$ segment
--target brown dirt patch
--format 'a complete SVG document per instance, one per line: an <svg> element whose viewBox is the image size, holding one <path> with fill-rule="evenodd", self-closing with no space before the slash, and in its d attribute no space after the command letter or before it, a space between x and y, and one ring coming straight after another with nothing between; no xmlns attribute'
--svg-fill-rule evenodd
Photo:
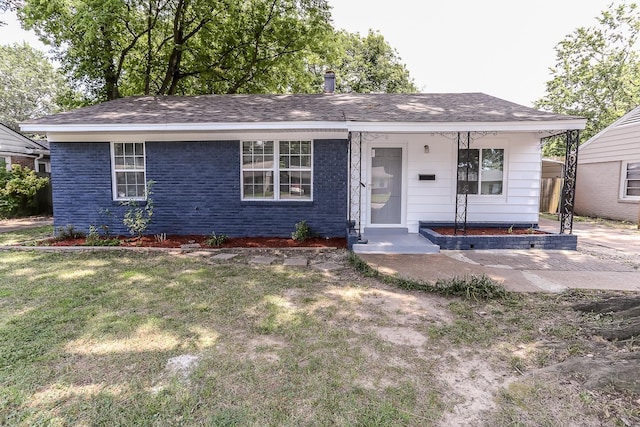
<svg viewBox="0 0 640 427"><path fill-rule="evenodd" d="M119 246L142 247L171 248L179 248L183 245L188 244L198 244L204 248L269 248L322 247L342 248L346 248L346 239L342 238L312 238L302 241L298 241L288 238L266 237L234 238L228 238L226 242L219 246L211 246L206 243L208 236L196 235L167 235L165 240L158 240L153 236L144 236L139 239L123 236L114 237L120 241ZM78 238L77 239L53 240L42 242L54 246L82 246L86 245L86 238Z"/></svg>
<svg viewBox="0 0 640 427"><path fill-rule="evenodd" d="M465 232L458 231L457 235L516 235L539 234L549 234L541 230L526 228L503 228L485 227L483 228L467 228ZM442 235L454 235L455 229L454 227L434 227L436 228L431 228L433 231Z"/></svg>

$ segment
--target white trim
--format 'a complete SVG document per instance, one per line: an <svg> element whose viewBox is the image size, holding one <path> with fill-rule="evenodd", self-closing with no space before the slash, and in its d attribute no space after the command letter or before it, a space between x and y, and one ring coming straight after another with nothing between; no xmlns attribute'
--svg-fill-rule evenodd
<svg viewBox="0 0 640 427"><path fill-rule="evenodd" d="M209 142L222 141L254 140L258 139L269 140L286 140L290 139L303 140L336 139L348 139L348 132L344 130L327 129L310 131L306 130L288 130L268 131L251 130L221 131L217 132L209 131L193 131L177 133L167 132L105 132L83 133L49 133L47 137L49 142L73 142L82 143L111 141L116 142L127 142L133 140L143 140L149 142L166 142L177 143L195 141L200 142L205 141Z"/></svg>
<svg viewBox="0 0 640 427"><path fill-rule="evenodd" d="M475 122L369 122L347 121L329 121L323 122L313 121L251 122L199 123L132 124L46 124L42 125L25 123L20 125L23 131L55 133L100 132L174 132L207 131L248 131L252 130L269 131L296 130L334 130L348 132L390 132L395 133L479 131L512 131L516 132L537 131L550 131L584 129L586 124L586 119L567 119L569 120L533 121Z"/></svg>
<svg viewBox="0 0 640 427"><path fill-rule="evenodd" d="M121 202L126 201L145 201L147 198L146 192L147 188L146 185L147 180L146 169L146 145L144 141L137 141L115 142L111 141L110 144L110 153L111 167L112 200ZM127 144L125 143L134 144L142 144L143 152L144 167L143 171L144 175L145 193L145 197L118 197L117 188L117 181L116 172L138 172L140 171L126 170L122 170L116 171L115 164L115 153L114 146L116 143L121 144Z"/></svg>
<svg viewBox="0 0 640 427"><path fill-rule="evenodd" d="M246 202L312 202L314 195L314 140L310 139L274 139L261 138L250 140L240 140L240 189L241 201ZM300 169L301 172L310 172L310 179L311 193L309 198L280 198L280 170L291 171L291 168L285 169L281 169L279 165L280 157L280 149L279 151L280 142L295 142L293 141L310 142L310 169ZM273 168L243 169L243 142L260 141L273 142ZM259 172L268 171L273 171L273 178L274 198L244 198L244 172L246 172L255 171Z"/></svg>
<svg viewBox="0 0 640 427"><path fill-rule="evenodd" d="M367 179L365 203L365 213L366 217L365 226L372 228L406 228L408 189L408 142L378 141L370 141L364 151L367 156L367 164L366 179ZM401 206L400 224L375 224L371 222L372 180L372 160L373 150L377 148L402 148Z"/></svg>
<svg viewBox="0 0 640 427"><path fill-rule="evenodd" d="M240 131L257 130L262 131L277 130L323 130L330 129L347 131L346 122L322 121L324 122L308 121L302 121L288 122L236 122L188 123L122 124L68 124L56 125L20 124L22 131L53 132L123 132L151 132L192 131Z"/></svg>
<svg viewBox="0 0 640 427"><path fill-rule="evenodd" d="M621 162L620 176L619 193L619 201L640 201L640 196L630 196L626 195L627 165L630 163L640 163L640 160L625 160Z"/></svg>

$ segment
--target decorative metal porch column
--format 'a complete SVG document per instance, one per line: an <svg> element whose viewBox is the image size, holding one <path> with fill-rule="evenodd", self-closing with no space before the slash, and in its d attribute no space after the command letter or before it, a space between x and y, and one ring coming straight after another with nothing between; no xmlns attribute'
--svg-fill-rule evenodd
<svg viewBox="0 0 640 427"><path fill-rule="evenodd" d="M361 237L361 214L362 192L361 190L363 186L361 165L362 161L362 132L355 135L349 134L349 202L349 227L353 229L357 234L359 241Z"/></svg>
<svg viewBox="0 0 640 427"><path fill-rule="evenodd" d="M467 132L466 134L457 132L457 142L458 150L456 170L456 197L455 220L454 234L461 232L466 234L467 222L467 210L468 204L469 182L470 154L471 133ZM460 175L461 170L459 166L463 165L462 177ZM460 184L462 178L462 187Z"/></svg>
<svg viewBox="0 0 640 427"><path fill-rule="evenodd" d="M565 174L561 198L560 217L560 234L564 234L566 229L572 235L573 220L575 200L575 193L577 170L579 139L579 130L570 130L566 132Z"/></svg>

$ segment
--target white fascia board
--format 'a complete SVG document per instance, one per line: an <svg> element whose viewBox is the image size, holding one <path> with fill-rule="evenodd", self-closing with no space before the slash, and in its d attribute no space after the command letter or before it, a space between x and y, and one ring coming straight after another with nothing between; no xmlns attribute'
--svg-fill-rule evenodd
<svg viewBox="0 0 640 427"><path fill-rule="evenodd" d="M586 119L574 119L570 120L540 121L506 122L418 122L348 122L349 131L358 132L383 132L406 133L437 132L466 132L470 131L487 132L536 132L584 129L586 125Z"/></svg>
<svg viewBox="0 0 640 427"><path fill-rule="evenodd" d="M218 123L177 123L155 124L151 123L145 124L33 124L25 123L20 125L21 130L29 132L45 132L68 133L91 132L173 132L206 131L214 132L218 131L281 130L307 130L340 129L347 131L347 127L345 121L335 122L298 121L294 122L240 122Z"/></svg>

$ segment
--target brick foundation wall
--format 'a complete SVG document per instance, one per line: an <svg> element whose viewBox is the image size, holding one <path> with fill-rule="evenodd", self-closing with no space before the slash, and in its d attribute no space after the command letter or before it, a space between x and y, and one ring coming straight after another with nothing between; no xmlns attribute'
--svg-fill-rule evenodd
<svg viewBox="0 0 640 427"><path fill-rule="evenodd" d="M290 237L297 221L306 220L314 232L324 237L345 237L347 210L347 140L315 140L314 144L313 193L314 200L309 202L241 201L240 174L240 143L235 141L177 142L146 142L147 180L153 180L154 217L148 233L187 234L209 234L213 231L233 237L252 236L275 236ZM51 143L51 156L55 227L71 224L77 229L86 231L90 225L108 225L113 233L123 234L127 232L121 222L125 209L117 202L112 201L110 153L109 142L101 143ZM107 208L111 215L103 213Z"/></svg>

